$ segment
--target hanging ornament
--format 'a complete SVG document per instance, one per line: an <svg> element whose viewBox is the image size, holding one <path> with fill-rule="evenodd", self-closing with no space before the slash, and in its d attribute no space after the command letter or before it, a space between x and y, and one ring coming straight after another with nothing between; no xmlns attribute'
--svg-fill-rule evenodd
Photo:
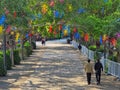
<svg viewBox="0 0 120 90"><path fill-rule="evenodd" d="M75 39L79 39L80 37L80 35L77 31L75 34L74 32L74 37Z"/></svg>
<svg viewBox="0 0 120 90"><path fill-rule="evenodd" d="M28 38L29 36L28 32L25 36L25 38Z"/></svg>
<svg viewBox="0 0 120 90"><path fill-rule="evenodd" d="M85 33L84 38L84 39L86 42L89 41L89 37L88 33Z"/></svg>
<svg viewBox="0 0 120 90"><path fill-rule="evenodd" d="M102 36L100 36L100 41L99 39L101 45L103 42Z"/></svg>
<svg viewBox="0 0 120 90"><path fill-rule="evenodd" d="M80 14L85 12L85 9L84 8L80 8L79 10L78 8L78 13Z"/></svg>
<svg viewBox="0 0 120 90"><path fill-rule="evenodd" d="M108 38L106 34L104 34L102 40L103 38L103 42L105 42Z"/></svg>
<svg viewBox="0 0 120 90"><path fill-rule="evenodd" d="M54 0L51 0L49 5L52 7L55 5Z"/></svg>
<svg viewBox="0 0 120 90"><path fill-rule="evenodd" d="M29 33L29 37L32 37L34 35L31 33Z"/></svg>
<svg viewBox="0 0 120 90"><path fill-rule="evenodd" d="M0 26L0 34L2 34L3 30L3 28L4 27Z"/></svg>
<svg viewBox="0 0 120 90"><path fill-rule="evenodd" d="M11 27L12 26L8 25L6 31L8 34L11 30Z"/></svg>
<svg viewBox="0 0 120 90"><path fill-rule="evenodd" d="M68 35L68 31L66 30L64 30L64 36L67 36Z"/></svg>
<svg viewBox="0 0 120 90"><path fill-rule="evenodd" d="M14 35L14 32L12 30L10 34L13 35Z"/></svg>
<svg viewBox="0 0 120 90"><path fill-rule="evenodd" d="M73 30L74 33L77 32L77 28L75 27Z"/></svg>
<svg viewBox="0 0 120 90"><path fill-rule="evenodd" d="M5 15L1 15L3 16L0 18L0 25L4 24L4 23L6 19Z"/></svg>
<svg viewBox="0 0 120 90"><path fill-rule="evenodd" d="M60 3L64 3L64 0L59 0Z"/></svg>
<svg viewBox="0 0 120 90"><path fill-rule="evenodd" d="M52 33L52 26L50 24L49 28L49 32Z"/></svg>
<svg viewBox="0 0 120 90"><path fill-rule="evenodd" d="M115 38L111 38L110 43L111 41L111 44L115 47L117 43L117 40Z"/></svg>
<svg viewBox="0 0 120 90"><path fill-rule="evenodd" d="M59 30L62 30L62 25L60 23L59 28Z"/></svg>
<svg viewBox="0 0 120 90"><path fill-rule="evenodd" d="M54 11L54 15L57 19L59 16L59 11Z"/></svg>
<svg viewBox="0 0 120 90"><path fill-rule="evenodd" d="M47 4L43 4L42 7L42 13L44 14L48 11L48 7Z"/></svg>
<svg viewBox="0 0 120 90"><path fill-rule="evenodd" d="M69 4L68 7L68 11L72 12L71 11L73 10L72 5L73 4Z"/></svg>

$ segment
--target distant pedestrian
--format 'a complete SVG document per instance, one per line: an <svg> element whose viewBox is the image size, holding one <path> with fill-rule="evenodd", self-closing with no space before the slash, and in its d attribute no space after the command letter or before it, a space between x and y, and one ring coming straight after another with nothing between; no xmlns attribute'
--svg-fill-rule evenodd
<svg viewBox="0 0 120 90"><path fill-rule="evenodd" d="M79 51L81 52L82 47L80 43L79 42L78 47Z"/></svg>
<svg viewBox="0 0 120 90"><path fill-rule="evenodd" d="M85 68L85 73L86 71L88 85L92 84L91 83L91 75L93 72L93 66L90 62L90 59L88 59L88 61L84 68Z"/></svg>
<svg viewBox="0 0 120 90"><path fill-rule="evenodd" d="M45 47L45 42L46 42L45 38L42 38L41 42L43 47L43 44Z"/></svg>
<svg viewBox="0 0 120 90"><path fill-rule="evenodd" d="M101 71L103 71L103 66L99 59L98 59L94 66L96 78L97 85L99 85L101 80Z"/></svg>

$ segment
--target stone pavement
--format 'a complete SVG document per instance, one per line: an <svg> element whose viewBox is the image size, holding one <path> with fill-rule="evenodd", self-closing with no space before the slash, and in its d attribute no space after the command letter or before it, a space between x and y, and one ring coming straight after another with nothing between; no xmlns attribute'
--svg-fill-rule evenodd
<svg viewBox="0 0 120 90"><path fill-rule="evenodd" d="M48 41L46 46L41 46L40 42L37 42L38 47L29 58L28 56L23 62L22 60L21 65L15 65L17 66L12 68L14 69L8 71L8 73L6 77L0 77L0 90L120 90L120 81L113 80L115 79L115 77L106 75L103 72L102 77L101 85L96 85L95 79L95 75L93 73L92 78L92 83L91 85L87 85L85 72L84 71L83 66L86 61L87 61L87 57L79 53L79 51L75 49L70 45L68 44L64 44L64 42L63 40L61 44L59 41Z"/></svg>

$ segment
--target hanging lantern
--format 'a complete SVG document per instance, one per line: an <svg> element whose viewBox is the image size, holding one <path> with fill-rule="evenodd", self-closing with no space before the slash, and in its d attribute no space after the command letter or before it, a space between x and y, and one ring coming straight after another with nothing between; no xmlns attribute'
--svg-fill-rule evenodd
<svg viewBox="0 0 120 90"><path fill-rule="evenodd" d="M69 4L68 7L68 11L72 12L71 11L73 10L72 5L73 4Z"/></svg>
<svg viewBox="0 0 120 90"><path fill-rule="evenodd" d="M86 42L89 41L89 37L88 33L85 33L84 38L84 39Z"/></svg>
<svg viewBox="0 0 120 90"><path fill-rule="evenodd" d="M64 36L67 36L68 35L68 31L66 30L64 30Z"/></svg>
<svg viewBox="0 0 120 90"><path fill-rule="evenodd" d="M77 32L77 28L74 28L73 31L74 33Z"/></svg>
<svg viewBox="0 0 120 90"><path fill-rule="evenodd" d="M59 0L60 3L64 3L64 0Z"/></svg>
<svg viewBox="0 0 120 90"><path fill-rule="evenodd" d="M4 27L0 26L0 34L2 34L3 30L3 28Z"/></svg>
<svg viewBox="0 0 120 90"><path fill-rule="evenodd" d="M51 0L49 5L50 5L52 8L55 4L53 0Z"/></svg>
<svg viewBox="0 0 120 90"><path fill-rule="evenodd" d="M49 29L50 34L52 31L52 26L50 24Z"/></svg>
<svg viewBox="0 0 120 90"><path fill-rule="evenodd" d="M59 30L62 30L62 25L60 23L59 28Z"/></svg>
<svg viewBox="0 0 120 90"><path fill-rule="evenodd" d="M43 4L42 7L42 13L45 14L48 10L48 6L45 4Z"/></svg>
<svg viewBox="0 0 120 90"><path fill-rule="evenodd" d="M115 47L117 43L117 40L115 38L111 38L110 43L111 41L111 44Z"/></svg>

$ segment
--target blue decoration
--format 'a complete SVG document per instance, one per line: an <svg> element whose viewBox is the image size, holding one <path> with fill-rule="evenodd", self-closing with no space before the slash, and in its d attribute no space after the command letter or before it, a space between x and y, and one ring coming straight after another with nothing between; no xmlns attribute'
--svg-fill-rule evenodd
<svg viewBox="0 0 120 90"><path fill-rule="evenodd" d="M105 3L109 1L108 0L104 0Z"/></svg>
<svg viewBox="0 0 120 90"><path fill-rule="evenodd" d="M42 16L39 12L38 17L38 18L42 18Z"/></svg>
<svg viewBox="0 0 120 90"><path fill-rule="evenodd" d="M57 19L59 16L59 11L54 11L54 15Z"/></svg>
<svg viewBox="0 0 120 90"><path fill-rule="evenodd" d="M84 8L80 8L78 11L79 15L80 14L85 12L85 9Z"/></svg>
<svg viewBox="0 0 120 90"><path fill-rule="evenodd" d="M28 32L25 36L25 38L28 38L29 36Z"/></svg>
<svg viewBox="0 0 120 90"><path fill-rule="evenodd" d="M102 36L100 36L100 44L102 44L103 43Z"/></svg>
<svg viewBox="0 0 120 90"><path fill-rule="evenodd" d="M75 34L74 32L74 37L75 39L79 39L80 37L80 35L77 31Z"/></svg>
<svg viewBox="0 0 120 90"><path fill-rule="evenodd" d="M0 25L4 24L4 23L6 19L5 15L1 15L3 16L0 18Z"/></svg>

